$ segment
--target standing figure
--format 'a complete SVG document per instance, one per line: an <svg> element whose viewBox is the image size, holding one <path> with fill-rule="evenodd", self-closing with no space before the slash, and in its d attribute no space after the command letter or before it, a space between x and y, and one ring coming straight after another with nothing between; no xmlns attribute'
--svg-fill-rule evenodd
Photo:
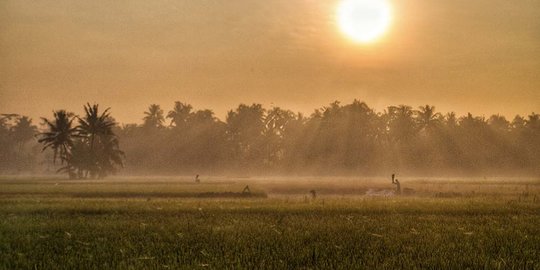
<svg viewBox="0 0 540 270"><path fill-rule="evenodd" d="M396 178L394 183L396 186L396 194L399 194L397 195L401 194L401 190L400 183L398 179L397 180Z"/></svg>
<svg viewBox="0 0 540 270"><path fill-rule="evenodd" d="M401 188L399 180L395 178L395 174L392 174L392 184L395 184L396 186L396 194L401 194Z"/></svg>
<svg viewBox="0 0 540 270"><path fill-rule="evenodd" d="M198 183L200 183L199 175L197 174L195 178L195 182Z"/></svg>

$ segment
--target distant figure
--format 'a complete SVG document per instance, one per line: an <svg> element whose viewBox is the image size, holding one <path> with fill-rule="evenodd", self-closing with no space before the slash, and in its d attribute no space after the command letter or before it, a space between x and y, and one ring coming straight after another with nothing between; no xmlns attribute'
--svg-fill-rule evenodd
<svg viewBox="0 0 540 270"><path fill-rule="evenodd" d="M195 182L198 183L200 183L199 175L197 174L195 178Z"/></svg>
<svg viewBox="0 0 540 270"><path fill-rule="evenodd" d="M395 179L394 183L396 186L396 194L401 194L401 190L400 183L398 179Z"/></svg>
<svg viewBox="0 0 540 270"><path fill-rule="evenodd" d="M392 174L392 184L395 184L396 186L396 194L401 194L401 188L399 180L395 178L395 174Z"/></svg>
<svg viewBox="0 0 540 270"><path fill-rule="evenodd" d="M310 192L313 200L314 199L316 198L316 191L315 190L311 190Z"/></svg>
<svg viewBox="0 0 540 270"><path fill-rule="evenodd" d="M250 189L248 185L245 185L247 186L243 189L242 193L245 194L251 193Z"/></svg>

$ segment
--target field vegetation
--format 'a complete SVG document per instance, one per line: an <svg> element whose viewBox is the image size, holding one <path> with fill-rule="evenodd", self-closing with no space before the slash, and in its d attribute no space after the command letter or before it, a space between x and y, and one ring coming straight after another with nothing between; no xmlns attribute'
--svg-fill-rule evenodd
<svg viewBox="0 0 540 270"><path fill-rule="evenodd" d="M412 189L411 194L398 196L392 193L394 188L389 179L345 178L265 178L201 177L201 183L195 183L192 177L113 178L102 180L69 180L52 177L2 177L0 181L0 269L104 269L109 268L132 269L271 269L299 268L303 269L400 268L475 269L483 268L502 269L540 269L540 180L533 178L508 179L502 178L401 178L402 187ZM253 193L267 196L227 197L222 194L239 194L247 184ZM203 198L199 194L215 194ZM316 191L316 197L312 196L311 190Z"/></svg>

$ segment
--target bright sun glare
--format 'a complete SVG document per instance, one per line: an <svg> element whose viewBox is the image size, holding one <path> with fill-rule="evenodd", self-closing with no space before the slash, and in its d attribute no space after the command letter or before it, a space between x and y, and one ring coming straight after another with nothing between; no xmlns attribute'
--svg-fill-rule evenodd
<svg viewBox="0 0 540 270"><path fill-rule="evenodd" d="M390 26L392 14L391 5L385 0L342 0L337 9L337 20L340 30L346 35L354 41L360 43L367 43L374 42L386 32Z"/></svg>

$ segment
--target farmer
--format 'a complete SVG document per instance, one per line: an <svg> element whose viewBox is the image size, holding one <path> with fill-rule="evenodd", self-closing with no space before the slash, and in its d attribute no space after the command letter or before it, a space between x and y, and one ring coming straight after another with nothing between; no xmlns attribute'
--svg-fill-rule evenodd
<svg viewBox="0 0 540 270"><path fill-rule="evenodd" d="M401 194L401 190L400 183L398 179L395 179L394 185L395 183L396 187L396 194Z"/></svg>
<svg viewBox="0 0 540 270"><path fill-rule="evenodd" d="M395 184L396 186L396 194L401 194L401 188L400 183L398 179L395 179L395 174L392 174L392 184Z"/></svg>

